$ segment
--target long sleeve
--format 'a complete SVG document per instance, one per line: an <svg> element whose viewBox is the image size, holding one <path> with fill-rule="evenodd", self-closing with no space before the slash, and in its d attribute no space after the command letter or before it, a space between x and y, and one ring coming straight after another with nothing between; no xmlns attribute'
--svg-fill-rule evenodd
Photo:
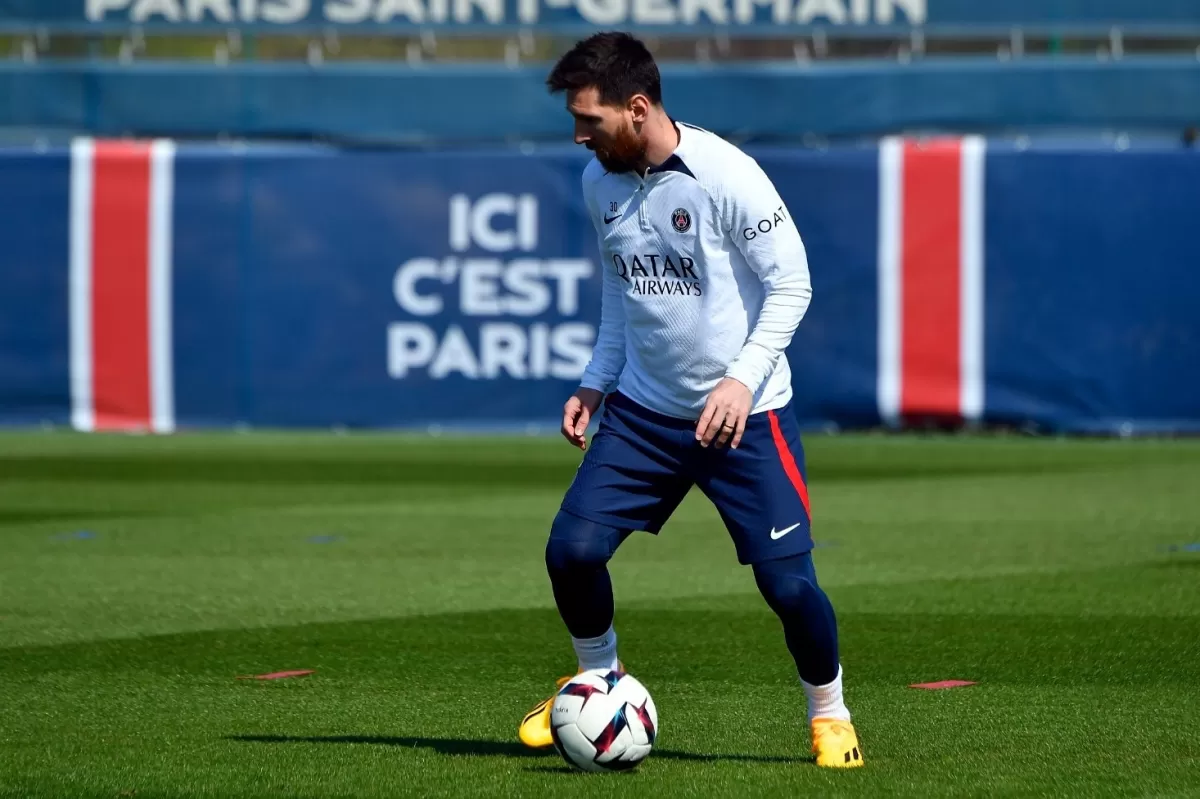
<svg viewBox="0 0 1200 799"><path fill-rule="evenodd" d="M626 360L626 322L623 304L623 293L619 278L611 267L603 261L604 248L600 238L600 230L592 204L587 177L584 178L584 194L590 218L597 230L598 246L601 254L602 288L600 323L591 359L585 369L580 382L581 387L594 389L607 394L614 388L624 368Z"/></svg>
<svg viewBox="0 0 1200 799"><path fill-rule="evenodd" d="M614 387L624 367L626 359L625 344L625 317L622 305L623 300L619 279L611 268L603 269L602 284L601 319L592 357L585 370L580 385L607 393Z"/></svg>
<svg viewBox="0 0 1200 799"><path fill-rule="evenodd" d="M726 376L737 380L756 393L790 343L794 334L810 303L812 292L807 255L799 233L776 189L758 164L747 158L747 163L728 179L724 194L718 201L718 208L734 242L763 283L765 294L761 310L746 343L726 371Z"/></svg>

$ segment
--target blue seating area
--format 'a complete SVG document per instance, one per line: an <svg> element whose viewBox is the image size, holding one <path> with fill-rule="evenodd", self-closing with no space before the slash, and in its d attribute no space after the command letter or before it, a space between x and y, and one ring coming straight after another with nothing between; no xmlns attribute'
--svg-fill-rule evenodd
<svg viewBox="0 0 1200 799"><path fill-rule="evenodd" d="M468 143L498 139L537 140L563 138L570 130L559 99L543 90L544 68L528 66L510 69L476 65L447 65L431 68L396 65L327 65L318 69L292 64L247 64L223 68L178 63L126 65L82 62L0 66L0 91L8 100L0 109L0 126L64 133L84 131L112 137L127 134L199 138L220 136L326 140L347 143L393 145ZM906 65L739 65L716 68L688 65L664 67L667 99L678 116L741 139L806 140L948 130L995 133L1093 129L1120 131L1181 131L1200 117L1200 62L1161 57L1102 64L1086 60L1030 59L1017 64L948 60Z"/></svg>
<svg viewBox="0 0 1200 799"><path fill-rule="evenodd" d="M0 8L0 46L11 56L0 64L0 136L35 130L41 137L76 134L319 140L362 145L441 145L503 140L532 142L560 138L566 130L559 99L547 97L541 85L548 63L573 40L603 27L631 28L647 39L667 74L667 95L679 115L741 140L816 142L896 133L975 132L990 134L1092 131L1180 133L1200 118L1200 3L1188 0L730 0L10 0Z"/></svg>

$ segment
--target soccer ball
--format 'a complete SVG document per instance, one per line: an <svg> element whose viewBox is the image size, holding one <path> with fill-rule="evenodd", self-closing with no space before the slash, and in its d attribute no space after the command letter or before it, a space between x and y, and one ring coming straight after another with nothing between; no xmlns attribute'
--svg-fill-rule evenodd
<svg viewBox="0 0 1200 799"><path fill-rule="evenodd" d="M568 763L584 770L601 772L630 770L636 766L649 755L654 743L658 727L657 711L648 691L637 679L621 671L600 669L581 672L564 685L556 695L552 707L550 724L554 746Z"/></svg>

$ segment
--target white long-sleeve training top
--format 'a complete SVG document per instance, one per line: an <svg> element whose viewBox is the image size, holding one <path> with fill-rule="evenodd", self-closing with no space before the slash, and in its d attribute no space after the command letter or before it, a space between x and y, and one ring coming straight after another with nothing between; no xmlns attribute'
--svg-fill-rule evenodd
<svg viewBox="0 0 1200 799"><path fill-rule="evenodd" d="M608 173L594 158L583 172L583 192L599 241L602 263L601 321L593 354L581 380L582 386L606 392L618 390L648 409L677 418L698 419L710 393L726 375L746 384L754 396L752 413L783 407L792 397L790 365L784 352L809 305L812 291L806 253L799 232L772 182L753 158L713 133L677 122L681 140L672 157L645 175Z"/></svg>

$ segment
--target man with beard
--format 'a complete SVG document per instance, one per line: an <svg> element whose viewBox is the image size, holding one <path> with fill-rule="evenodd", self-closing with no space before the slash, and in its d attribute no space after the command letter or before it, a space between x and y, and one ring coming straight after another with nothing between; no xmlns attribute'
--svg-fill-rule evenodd
<svg viewBox="0 0 1200 799"><path fill-rule="evenodd" d="M574 140L596 154L583 173L583 195L598 237L603 266L601 320L593 355L575 394L565 403L561 434L586 454L553 522L545 554L555 602L573 643L579 670L621 670L614 627L614 600L607 562L635 529L657 534L693 485L715 504L732 538L739 562L750 566L766 603L779 617L807 699L807 715L818 766L857 767L864 762L844 701L835 614L815 575L803 451L792 407L791 373L785 351L811 300L807 256L796 226L771 181L753 159L713 133L672 120L662 106L659 70L645 45L625 33L600 33L576 44L554 67L546 83L553 93L563 92L575 125ZM550 697L527 714L519 728L519 738L532 748L551 746ZM585 430L603 402L606 411L589 448Z"/></svg>

